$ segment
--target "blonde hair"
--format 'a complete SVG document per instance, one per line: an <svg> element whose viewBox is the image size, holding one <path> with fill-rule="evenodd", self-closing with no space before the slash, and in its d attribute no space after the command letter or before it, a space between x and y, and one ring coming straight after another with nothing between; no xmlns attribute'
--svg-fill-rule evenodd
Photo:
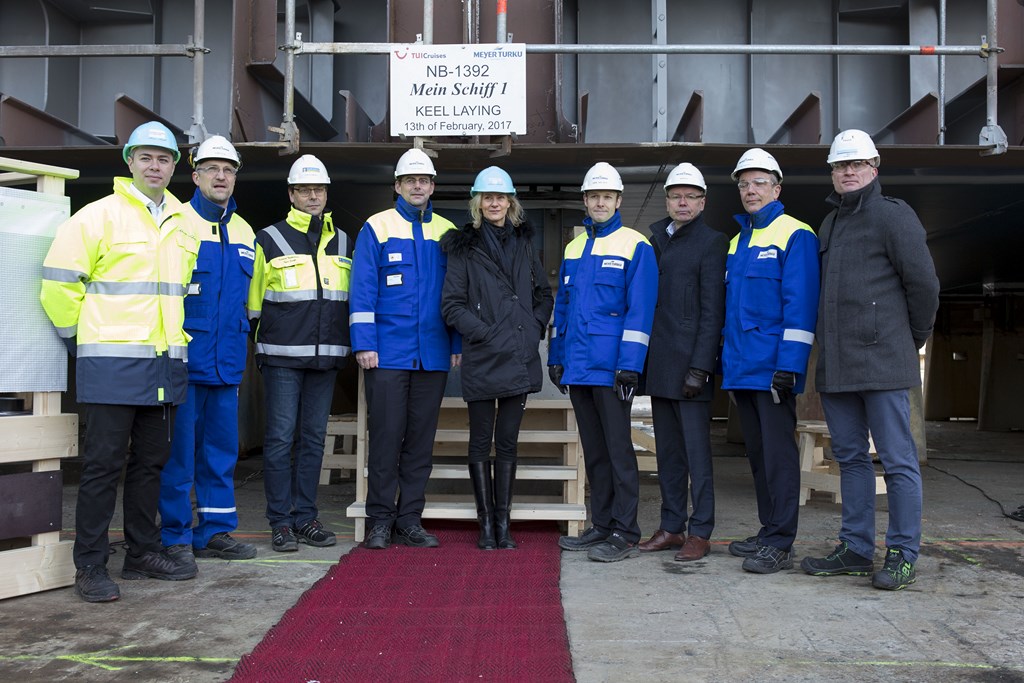
<svg viewBox="0 0 1024 683"><path fill-rule="evenodd" d="M509 199L510 205L506 217L513 227L517 227L524 222L524 211L516 195L504 193L494 193L497 194L505 194ZM481 208L482 193L472 196L469 202L469 210L471 215L473 227L479 229L482 223L483 219Z"/></svg>

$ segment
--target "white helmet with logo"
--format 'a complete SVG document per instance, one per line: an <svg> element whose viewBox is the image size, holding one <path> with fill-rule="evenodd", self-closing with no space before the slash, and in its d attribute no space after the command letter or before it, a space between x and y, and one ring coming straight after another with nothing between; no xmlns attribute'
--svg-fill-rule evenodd
<svg viewBox="0 0 1024 683"><path fill-rule="evenodd" d="M331 183L330 179L325 166L318 158L312 155L307 154L299 157L292 165L287 179L289 185L303 184L324 185Z"/></svg>
<svg viewBox="0 0 1024 683"><path fill-rule="evenodd" d="M876 167L880 165L880 156L870 136L863 131L855 129L849 129L838 134L832 142L827 160L829 164L844 161L864 160L869 161Z"/></svg>
<svg viewBox="0 0 1024 683"><path fill-rule="evenodd" d="M706 184L702 174L692 163L684 162L675 167L669 174L663 187L667 191L670 187L684 185L697 187L705 191L707 190Z"/></svg>
<svg viewBox="0 0 1024 683"><path fill-rule="evenodd" d="M411 148L401 155L397 163L395 169L395 178L397 179L403 176L410 175L428 175L432 177L436 176L436 171L430 158L421 148Z"/></svg>
<svg viewBox="0 0 1024 683"><path fill-rule="evenodd" d="M731 175L732 180L736 180L743 171L753 169L758 169L774 173L780 183L783 179L783 175L780 167L777 161L771 154L760 148L753 148L746 151L741 157Z"/></svg>
<svg viewBox="0 0 1024 683"><path fill-rule="evenodd" d="M605 162L598 162L588 170L580 190L584 192L595 190L610 190L622 192L624 188L621 177L617 170L609 164Z"/></svg>
<svg viewBox="0 0 1024 683"><path fill-rule="evenodd" d="M190 156L190 162L193 167L197 166L199 162L208 159L218 159L233 162L237 168L241 166L241 162L239 154L232 144L224 137L219 135L215 135L208 138L197 147Z"/></svg>

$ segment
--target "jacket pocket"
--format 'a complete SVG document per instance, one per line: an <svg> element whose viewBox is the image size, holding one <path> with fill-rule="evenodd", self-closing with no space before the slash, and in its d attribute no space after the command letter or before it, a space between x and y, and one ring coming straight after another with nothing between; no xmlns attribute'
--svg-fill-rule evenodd
<svg viewBox="0 0 1024 683"><path fill-rule="evenodd" d="M615 371L617 367L618 353L623 331L624 323L621 317L606 317L593 319L587 323L588 342L589 370Z"/></svg>
<svg viewBox="0 0 1024 683"><path fill-rule="evenodd" d="M878 344L877 314L877 307L876 302L871 302L866 304L861 308L857 325L858 338L864 346Z"/></svg>
<svg viewBox="0 0 1024 683"><path fill-rule="evenodd" d="M781 264L778 259L754 259L749 265L744 276L741 310L744 329L756 327L767 333L780 333L782 322Z"/></svg>

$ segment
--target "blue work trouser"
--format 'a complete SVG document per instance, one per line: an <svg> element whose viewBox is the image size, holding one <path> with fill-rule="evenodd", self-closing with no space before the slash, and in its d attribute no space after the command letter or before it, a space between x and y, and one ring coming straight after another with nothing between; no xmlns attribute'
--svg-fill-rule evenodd
<svg viewBox="0 0 1024 683"><path fill-rule="evenodd" d="M212 386L189 384L186 402L178 407L170 458L162 471L159 508L162 522L161 538L165 546L182 544L204 549L211 537L218 533L234 531L238 523L233 478L238 452L238 386ZM191 492L194 486L198 522L193 529Z"/></svg>
<svg viewBox="0 0 1024 683"><path fill-rule="evenodd" d="M264 485L267 502L266 515L271 528L289 526L298 528L318 518L317 493L322 465L327 427L337 371L298 369L266 365L261 368L265 388L266 426L264 444ZM294 464L292 456L294 444Z"/></svg>
<svg viewBox="0 0 1024 683"><path fill-rule="evenodd" d="M799 512L800 474L799 453L795 438L796 418L796 398L792 395L776 405L769 391L735 390L733 394L739 413L746 452L754 480L760 526L757 536L760 543L785 551L791 550L797 533Z"/></svg>
<svg viewBox="0 0 1024 683"><path fill-rule="evenodd" d="M92 565L106 566L109 555L109 526L115 510L119 478L124 470L124 483L122 504L124 533L129 555L138 556L149 551L160 552L160 531L156 521L162 467L168 458L176 408L170 405L146 406L98 404L84 404L85 430L82 452L82 467L77 498L73 557L76 568Z"/></svg>
<svg viewBox="0 0 1024 683"><path fill-rule="evenodd" d="M839 465L841 474L842 526L839 537L856 553L868 558L873 557L875 546L875 472L869 448L869 430L885 473L889 514L886 547L902 549L905 560L914 563L919 553L921 536L922 502L922 484L917 449L911 433L909 398L907 389L898 390L828 393L819 394L831 437L833 457Z"/></svg>
<svg viewBox="0 0 1024 683"><path fill-rule="evenodd" d="M671 533L685 533L705 539L710 538L715 524L712 455L710 437L710 403L706 401L689 401L652 397L652 413L657 450L658 477L662 500L660 528ZM693 515L688 515L688 487L692 493Z"/></svg>
<svg viewBox="0 0 1024 683"><path fill-rule="evenodd" d="M636 455L632 444L630 419L631 401L620 401L613 387L571 385L570 396L577 422L590 492L593 527L599 531L617 533L631 543L639 542L641 531L637 520L639 497L639 476Z"/></svg>
<svg viewBox="0 0 1024 683"><path fill-rule="evenodd" d="M404 529L420 524L425 504L425 492L432 469L434 438L448 374L442 371L376 369L364 371L364 385L367 403L369 438L366 512L368 529L380 525Z"/></svg>

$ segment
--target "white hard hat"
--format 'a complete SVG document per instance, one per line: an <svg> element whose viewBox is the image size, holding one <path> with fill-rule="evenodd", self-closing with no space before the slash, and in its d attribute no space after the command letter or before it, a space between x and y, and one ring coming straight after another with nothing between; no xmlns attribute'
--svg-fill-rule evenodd
<svg viewBox="0 0 1024 683"><path fill-rule="evenodd" d="M675 167L669 174L664 185L664 189L667 190L673 186L684 185L698 187L706 192L707 188L702 174L692 163L684 162Z"/></svg>
<svg viewBox="0 0 1024 683"><path fill-rule="evenodd" d="M194 167L200 162L207 159L219 159L229 161L235 164L236 168L241 166L241 162L239 154L232 144L224 137L219 135L215 135L208 138L199 145L190 156L191 165Z"/></svg>
<svg viewBox="0 0 1024 683"><path fill-rule="evenodd" d="M864 160L871 161L876 168L880 163L880 156L870 136L863 131L855 129L849 129L838 134L832 142L827 160L829 164L842 161Z"/></svg>
<svg viewBox="0 0 1024 683"><path fill-rule="evenodd" d="M396 179L406 175L428 175L432 177L436 176L436 171L430 158L421 148L411 148L401 155L397 163L395 169L395 177Z"/></svg>
<svg viewBox="0 0 1024 683"><path fill-rule="evenodd" d="M609 164L605 162L598 162L588 170L581 187L581 191L585 192L593 190L610 190L622 192L624 188L621 177L617 170Z"/></svg>
<svg viewBox="0 0 1024 683"><path fill-rule="evenodd" d="M743 171L751 169L759 169L774 173L781 183L783 176L780 166L777 161L771 154L760 148L753 148L746 151L741 157L731 175L732 180L736 180Z"/></svg>
<svg viewBox="0 0 1024 683"><path fill-rule="evenodd" d="M325 166L318 158L312 155L307 154L299 157L292 165L287 179L288 185L303 184L314 184L318 185L327 184L331 182Z"/></svg>

